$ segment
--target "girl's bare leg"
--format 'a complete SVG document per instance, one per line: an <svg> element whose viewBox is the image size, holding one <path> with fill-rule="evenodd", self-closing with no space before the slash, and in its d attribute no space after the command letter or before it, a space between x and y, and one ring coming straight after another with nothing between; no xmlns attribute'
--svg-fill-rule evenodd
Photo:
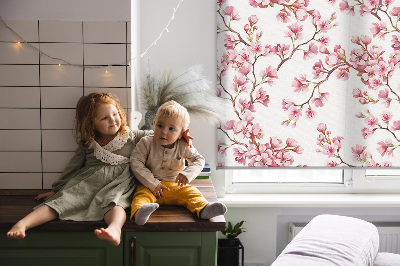
<svg viewBox="0 0 400 266"><path fill-rule="evenodd" d="M42 205L44 206L39 207L19 221L13 226L7 234L7 237L11 238L20 239L24 238L26 234L25 235L25 231L29 229L58 218L58 213L54 210L46 205Z"/></svg>
<svg viewBox="0 0 400 266"><path fill-rule="evenodd" d="M126 220L126 213L124 209L120 206L115 206L115 207L106 213L104 217L105 222L108 224L108 227L104 229L105 228L96 229L94 232L95 234L99 239L108 241L111 245L117 246L120 244L121 232L122 227L124 224Z"/></svg>

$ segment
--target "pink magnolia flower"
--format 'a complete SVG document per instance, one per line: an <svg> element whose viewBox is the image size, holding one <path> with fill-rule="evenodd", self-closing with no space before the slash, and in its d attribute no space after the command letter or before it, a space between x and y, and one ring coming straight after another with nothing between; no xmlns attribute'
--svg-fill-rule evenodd
<svg viewBox="0 0 400 266"><path fill-rule="evenodd" d="M293 164L294 160L293 156L290 153L286 152L282 152L284 151L277 153L278 164L281 166L289 166Z"/></svg>
<svg viewBox="0 0 400 266"><path fill-rule="evenodd" d="M314 79L321 78L325 72L325 67L324 69L323 64L321 60L321 59L317 62L316 62L312 68L313 69Z"/></svg>
<svg viewBox="0 0 400 266"><path fill-rule="evenodd" d="M236 161L240 164L245 165L246 161L245 157L246 155L246 151L244 150L240 147L236 148L233 148L233 154L235 158L235 162Z"/></svg>
<svg viewBox="0 0 400 266"><path fill-rule="evenodd" d="M308 15L307 10L304 8L296 8L298 9L294 9L295 16L298 20L303 21L306 19L307 19ZM296 1L299 2L299 1L300 0Z"/></svg>
<svg viewBox="0 0 400 266"><path fill-rule="evenodd" d="M363 97L363 96L360 89L358 88L355 89L354 88L352 93L354 98L356 98Z"/></svg>
<svg viewBox="0 0 400 266"><path fill-rule="evenodd" d="M290 46L289 45L281 44L277 44L277 45L273 47L273 52L282 57L289 53Z"/></svg>
<svg viewBox="0 0 400 266"><path fill-rule="evenodd" d="M285 9L282 10L278 13L276 17L278 21L280 21L284 23L286 23L290 21L290 13Z"/></svg>
<svg viewBox="0 0 400 266"><path fill-rule="evenodd" d="M234 125L235 125L235 121L234 120L230 120L228 121L227 121L225 126L224 127L225 130L229 130L233 129Z"/></svg>
<svg viewBox="0 0 400 266"><path fill-rule="evenodd" d="M360 39L362 43L363 43L367 46L368 45L372 42L372 38L370 36L366 35L362 35Z"/></svg>
<svg viewBox="0 0 400 266"><path fill-rule="evenodd" d="M400 41L398 36L396 35L392 35L392 43L393 43L391 47L395 50L400 50Z"/></svg>
<svg viewBox="0 0 400 266"><path fill-rule="evenodd" d="M324 132L328 129L327 128L326 124L322 123L320 123L317 128L318 131L322 133L326 133Z"/></svg>
<svg viewBox="0 0 400 266"><path fill-rule="evenodd" d="M310 101L317 107L323 107L326 103L329 96L329 93L321 93L320 96L320 98L314 98Z"/></svg>
<svg viewBox="0 0 400 266"><path fill-rule="evenodd" d="M400 130L400 120L395 121L393 122L393 126L390 128L393 130Z"/></svg>
<svg viewBox="0 0 400 266"><path fill-rule="evenodd" d="M366 139L374 133L375 129L371 130L368 128L364 128L360 131L362 131L362 135L364 139Z"/></svg>
<svg viewBox="0 0 400 266"><path fill-rule="evenodd" d="M220 6L226 2L226 0L217 0L217 4Z"/></svg>
<svg viewBox="0 0 400 266"><path fill-rule="evenodd" d="M252 128L252 134L258 139L262 139L264 137L264 133L263 133L262 129L259 124L254 124Z"/></svg>
<svg viewBox="0 0 400 266"><path fill-rule="evenodd" d="M313 56L318 54L318 45L317 47L314 43L310 43L309 46L309 47L308 51L304 51L304 54L303 59L305 60L311 58Z"/></svg>
<svg viewBox="0 0 400 266"><path fill-rule="evenodd" d="M299 119L301 115L302 117L302 112L296 108L291 108L289 115L289 118L295 122L297 122Z"/></svg>
<svg viewBox="0 0 400 266"><path fill-rule="evenodd" d="M270 103L269 97L270 96L266 94L268 93L262 88L260 88L256 93L256 101L260 102L262 104L267 107L268 107L269 101Z"/></svg>
<svg viewBox="0 0 400 266"><path fill-rule="evenodd" d="M322 154L327 155L329 156L327 157L330 157L334 156L336 151L337 151L337 149L336 145L329 144L325 144L323 147Z"/></svg>
<svg viewBox="0 0 400 266"><path fill-rule="evenodd" d="M251 129L251 125L246 121L239 121L235 123L234 128L234 133L239 137L244 138L248 138L250 137Z"/></svg>
<svg viewBox="0 0 400 266"><path fill-rule="evenodd" d="M329 44L330 38L327 36L321 36L319 40L320 44L323 46L328 46Z"/></svg>
<svg viewBox="0 0 400 266"><path fill-rule="evenodd" d="M270 146L271 148L277 150L275 149L279 149L283 148L283 141L275 136L274 137L270 137Z"/></svg>
<svg viewBox="0 0 400 266"><path fill-rule="evenodd" d="M370 114L366 119L365 117L365 122L368 126L370 129L375 127L378 123L378 121L379 123L378 118L377 119L374 115Z"/></svg>
<svg viewBox="0 0 400 266"><path fill-rule="evenodd" d="M252 101L246 101L248 100L242 98L240 99L239 100L238 106L242 112L246 110L250 110L251 112L255 112L254 105L250 102Z"/></svg>
<svg viewBox="0 0 400 266"><path fill-rule="evenodd" d="M252 65L248 63L244 63L238 70L243 76L246 76L252 69Z"/></svg>
<svg viewBox="0 0 400 266"><path fill-rule="evenodd" d="M355 14L354 7L350 7L347 0L342 0L342 1L339 5L339 7L342 12L347 11L347 14L352 15L354 16Z"/></svg>
<svg viewBox="0 0 400 266"><path fill-rule="evenodd" d="M347 80L349 79L349 69L347 68L339 68L337 72L336 70L336 76L338 79Z"/></svg>
<svg viewBox="0 0 400 266"><path fill-rule="evenodd" d="M340 61L337 56L338 55L332 54L330 54L326 56L325 61L325 62L328 66L333 67L337 65Z"/></svg>
<svg viewBox="0 0 400 266"><path fill-rule="evenodd" d="M297 23L294 23L289 26L288 27L289 31L287 33L287 37L297 39L301 39L303 35L302 33L303 27L303 26Z"/></svg>
<svg viewBox="0 0 400 266"><path fill-rule="evenodd" d="M304 150L301 146L297 146L292 150L298 154L302 154Z"/></svg>
<svg viewBox="0 0 400 266"><path fill-rule="evenodd" d="M257 23L258 21L258 19L256 15L251 15L248 19L250 23L250 25L251 27Z"/></svg>
<svg viewBox="0 0 400 266"><path fill-rule="evenodd" d="M258 7L263 8L269 5L271 1L272 0L250 0L250 5L254 7Z"/></svg>
<svg viewBox="0 0 400 266"><path fill-rule="evenodd" d="M304 92L308 91L308 84L306 83L307 79L306 80L306 75L301 75L300 78L295 77L292 83L292 87L295 87L294 92Z"/></svg>
<svg viewBox="0 0 400 266"><path fill-rule="evenodd" d="M372 23L373 26L370 28L371 32L373 35L373 37L377 37L377 35L380 39L384 39L385 35L383 31L386 29L387 23L383 21L379 22Z"/></svg>
<svg viewBox="0 0 400 266"><path fill-rule="evenodd" d="M239 21L240 19L240 17L237 10L236 10L234 6L226 6L225 10L223 12L224 15L227 15L231 17L231 20L235 20Z"/></svg>
<svg viewBox="0 0 400 266"><path fill-rule="evenodd" d="M311 119L315 118L317 113L315 111L310 108L308 108L305 113L306 113L306 118Z"/></svg>
<svg viewBox="0 0 400 266"><path fill-rule="evenodd" d="M252 117L252 112L250 110L246 110L239 116L243 119L242 120L249 122L253 121L254 119L253 115Z"/></svg>
<svg viewBox="0 0 400 266"><path fill-rule="evenodd" d="M392 16L396 16L399 17L400 15L400 7L393 7L393 9L388 13Z"/></svg>
<svg viewBox="0 0 400 266"><path fill-rule="evenodd" d="M236 42L235 37L232 35L226 34L225 36L225 40L224 40L225 42L224 46L228 49L226 50L233 50L235 48Z"/></svg>
<svg viewBox="0 0 400 266"><path fill-rule="evenodd" d="M365 146L364 146L357 144L356 147L353 147L351 148L352 150L354 160L357 161L361 159L361 158L365 158L366 157L364 153L367 147Z"/></svg>
<svg viewBox="0 0 400 266"><path fill-rule="evenodd" d="M391 139L385 139L387 140L383 141L377 143L378 145L377 151L381 154L382 157L386 155L385 154L388 156L393 156L393 149L389 149L389 148L394 146Z"/></svg>
<svg viewBox="0 0 400 266"><path fill-rule="evenodd" d="M217 87L217 96L220 97L221 97L222 93L222 88L221 87Z"/></svg>
<svg viewBox="0 0 400 266"><path fill-rule="evenodd" d="M278 78L277 73L277 69L272 68L272 66L268 66L264 71L263 69L260 73L260 75L263 79L265 83L266 81L271 87L272 85L275 79L277 79Z"/></svg>
<svg viewBox="0 0 400 266"><path fill-rule="evenodd" d="M336 144L337 149L340 150L342 146L342 143L344 138L340 136L336 137L335 136L332 140L332 142L335 146Z"/></svg>
<svg viewBox="0 0 400 266"><path fill-rule="evenodd" d="M389 109L390 105L391 101L393 100L388 97L389 93L388 87L384 89L379 91L378 97L379 97L381 101L387 109L388 107Z"/></svg>
<svg viewBox="0 0 400 266"><path fill-rule="evenodd" d="M331 160L327 162L327 166L330 167L334 167L338 166L338 163L332 160Z"/></svg>
<svg viewBox="0 0 400 266"><path fill-rule="evenodd" d="M242 49L242 52L238 54L238 61L241 62L248 62L250 59L250 55L248 51L244 49Z"/></svg>
<svg viewBox="0 0 400 266"><path fill-rule="evenodd" d="M388 124L389 124L390 121L392 117L392 114L389 112L386 112L382 113L381 117L382 121Z"/></svg>
<svg viewBox="0 0 400 266"><path fill-rule="evenodd" d="M247 76L241 75L235 75L234 80L233 78L234 84L235 84L240 87L241 86L246 85L244 84L248 83L248 81L246 77Z"/></svg>
<svg viewBox="0 0 400 266"><path fill-rule="evenodd" d="M291 109L292 106L294 106L294 102L286 100L287 99L283 99L282 102L282 109L286 111L290 109Z"/></svg>
<svg viewBox="0 0 400 266"><path fill-rule="evenodd" d="M333 27L330 23L330 20L322 20L321 22L320 20L318 25L321 31L321 32L325 33Z"/></svg>
<svg viewBox="0 0 400 266"><path fill-rule="evenodd" d="M251 44L251 48L250 48L252 53L255 54L264 52L264 48L263 48L261 43L257 41L256 42L252 42Z"/></svg>
<svg viewBox="0 0 400 266"><path fill-rule="evenodd" d="M295 139L291 138L287 138L286 142L286 146L289 147L295 147L299 144L298 143Z"/></svg>

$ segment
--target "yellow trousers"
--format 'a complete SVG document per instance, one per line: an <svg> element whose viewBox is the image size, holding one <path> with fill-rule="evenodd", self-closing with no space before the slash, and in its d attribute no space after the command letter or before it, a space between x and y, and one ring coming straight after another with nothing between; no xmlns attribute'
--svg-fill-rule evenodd
<svg viewBox="0 0 400 266"><path fill-rule="evenodd" d="M161 183L170 189L169 191L163 190L163 197L157 199L150 190L146 187L139 183L134 194L131 206L131 214L130 218L133 222L133 217L136 212L139 208L145 204L150 203L157 203L160 205L175 205L184 206L188 209L193 213L196 213L198 217L200 217L200 213L203 208L208 205L208 201L204 197L200 191L196 188L192 186L188 185L181 187L175 182L160 181Z"/></svg>

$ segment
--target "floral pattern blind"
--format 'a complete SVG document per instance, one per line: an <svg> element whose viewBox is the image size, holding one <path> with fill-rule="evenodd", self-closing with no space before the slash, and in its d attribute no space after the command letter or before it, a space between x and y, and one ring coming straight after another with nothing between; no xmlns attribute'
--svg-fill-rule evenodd
<svg viewBox="0 0 400 266"><path fill-rule="evenodd" d="M217 0L217 94L227 103L226 114L218 129L218 167L400 167L400 21L400 0Z"/></svg>

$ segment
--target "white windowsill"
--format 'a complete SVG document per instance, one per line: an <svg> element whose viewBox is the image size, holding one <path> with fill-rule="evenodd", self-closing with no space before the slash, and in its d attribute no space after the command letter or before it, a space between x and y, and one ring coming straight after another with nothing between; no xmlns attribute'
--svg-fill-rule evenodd
<svg viewBox="0 0 400 266"><path fill-rule="evenodd" d="M225 197L218 199L227 205L227 207L400 207L400 194L225 194Z"/></svg>

